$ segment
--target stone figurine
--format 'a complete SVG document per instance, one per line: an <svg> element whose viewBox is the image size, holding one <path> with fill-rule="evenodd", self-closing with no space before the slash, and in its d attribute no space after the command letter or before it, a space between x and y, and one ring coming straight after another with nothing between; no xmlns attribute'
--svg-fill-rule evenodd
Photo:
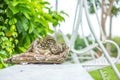
<svg viewBox="0 0 120 80"><path fill-rule="evenodd" d="M36 39L31 45L29 49L25 52L20 54L14 55L10 58L3 60L7 63L63 63L65 59L66 58L68 53L69 53L69 49L66 45L65 43L60 43L62 44L57 43L57 42L52 36L48 36L46 37L45 37L41 39Z"/></svg>

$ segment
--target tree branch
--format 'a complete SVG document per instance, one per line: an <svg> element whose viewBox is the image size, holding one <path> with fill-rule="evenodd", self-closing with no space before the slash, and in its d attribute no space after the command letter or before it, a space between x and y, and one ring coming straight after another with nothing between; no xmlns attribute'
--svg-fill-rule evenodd
<svg viewBox="0 0 120 80"><path fill-rule="evenodd" d="M108 11L107 9L105 16L106 14L105 19L106 22L107 16L109 16L110 15L112 8L114 1L115 0L111 0L109 7Z"/></svg>

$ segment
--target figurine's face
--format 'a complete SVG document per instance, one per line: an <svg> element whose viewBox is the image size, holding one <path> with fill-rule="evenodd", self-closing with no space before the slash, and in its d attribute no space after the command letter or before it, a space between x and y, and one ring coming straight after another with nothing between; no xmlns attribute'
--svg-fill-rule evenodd
<svg viewBox="0 0 120 80"><path fill-rule="evenodd" d="M39 40L37 44L35 46L34 51L38 51L38 53L41 53L39 51L41 50L45 51L43 50L47 50L51 52L51 54L55 54L56 55L63 52L66 47L66 45L65 44L61 44L57 43L55 39L53 37L49 36L44 38L43 38Z"/></svg>
<svg viewBox="0 0 120 80"><path fill-rule="evenodd" d="M46 37L42 39L41 38L37 46L38 48L43 50L48 49L49 49L55 45L56 45L56 42L54 38L50 36L48 36Z"/></svg>

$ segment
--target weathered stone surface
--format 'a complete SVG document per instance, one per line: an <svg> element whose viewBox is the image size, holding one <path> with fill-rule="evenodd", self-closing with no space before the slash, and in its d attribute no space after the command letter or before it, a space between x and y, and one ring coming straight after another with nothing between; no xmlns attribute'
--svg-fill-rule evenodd
<svg viewBox="0 0 120 80"><path fill-rule="evenodd" d="M28 64L30 65L16 65L11 67L5 68L7 69L0 70L0 80L93 80L89 74L84 70L80 64L61 64L63 65L57 64L45 64L47 65L43 64L45 65L41 64L36 65L32 64Z"/></svg>

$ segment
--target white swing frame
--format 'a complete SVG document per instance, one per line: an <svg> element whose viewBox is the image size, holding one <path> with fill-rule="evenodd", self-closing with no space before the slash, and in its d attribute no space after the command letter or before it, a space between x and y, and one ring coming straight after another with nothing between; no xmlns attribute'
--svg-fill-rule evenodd
<svg viewBox="0 0 120 80"><path fill-rule="evenodd" d="M59 31L62 35L66 43L70 48L70 50L75 54L72 54L73 59L76 63L80 63L78 58L77 55L78 54L82 54L93 49L94 48L98 47L99 46L102 51L105 58L108 63L102 64L98 65L100 64L95 65L91 64L81 64L84 66L101 66L99 65L103 66L107 66L110 65L116 74L119 79L120 79L120 73L116 67L115 64L119 59L120 57L120 49L118 45L114 42L110 40L106 40L106 39L102 30L101 27L97 12L96 10L95 1L93 1L93 4L95 11L96 16L100 30L101 33L103 37L102 36L103 40L104 41L100 41L97 37L97 35L96 35L93 27L90 20L90 16L88 10L87 0L78 0L76 8L75 16L73 26L72 34L70 40L67 38L61 30L60 28ZM91 45L87 45L87 47L81 50L75 50L74 47L74 43L76 39L78 33L79 27L82 22L82 8L84 4L84 6L85 12L88 24L91 32L93 36L97 42L97 43ZM116 46L117 50L118 50L118 54L117 58L113 61L112 62L111 58L103 45L105 43L110 43ZM76 15L77 14L79 15Z"/></svg>

